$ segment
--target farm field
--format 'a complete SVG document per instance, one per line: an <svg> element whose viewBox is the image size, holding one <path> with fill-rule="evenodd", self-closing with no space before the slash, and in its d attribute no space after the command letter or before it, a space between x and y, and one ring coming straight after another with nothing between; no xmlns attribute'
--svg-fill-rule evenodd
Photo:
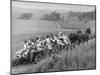
<svg viewBox="0 0 100 75"><path fill-rule="evenodd" d="M95 21L89 21L89 22L85 24L84 22L73 22L65 23L60 21L58 22L54 21L50 21L38 20L21 20L15 19L13 20L12 21L12 34L16 34L14 35L19 34L26 34L35 33L39 32L37 33L43 32L58 31L69 31L76 30L81 29L79 30L84 30L89 27L93 30L91 30L93 34L95 31Z"/></svg>

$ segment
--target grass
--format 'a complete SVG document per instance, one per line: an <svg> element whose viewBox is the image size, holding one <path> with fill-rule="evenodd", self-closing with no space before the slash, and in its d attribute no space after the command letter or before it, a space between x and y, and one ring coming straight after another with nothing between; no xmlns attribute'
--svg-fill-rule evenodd
<svg viewBox="0 0 100 75"><path fill-rule="evenodd" d="M82 46L81 44L81 46L76 48L72 50L67 51L63 50L61 53L61 54L49 57L48 57L45 59L41 61L37 64L32 64L34 63L30 64L17 66L12 68L12 73L16 73L14 74L21 73L33 73L48 72L63 71L77 70L81 70L94 69L96 68L95 53L96 52L95 49L95 39L92 40L88 42L90 43L86 43Z"/></svg>
<svg viewBox="0 0 100 75"><path fill-rule="evenodd" d="M55 57L55 60L53 57L52 60L46 65L44 66L46 67L42 67L42 66L38 68L37 72L50 72L55 71L53 72L57 71L61 71L76 70L80 70L91 69L95 69L96 66L95 63L96 65L95 60L95 53L96 52L92 51L92 50L96 50L94 49L96 48L91 46L95 44L92 44L88 49L90 51L83 51L87 49L87 48L83 48L80 50L79 48L75 50L66 52L65 51L61 53L61 57ZM94 52L93 54L92 52L93 52Z"/></svg>
<svg viewBox="0 0 100 75"><path fill-rule="evenodd" d="M26 73L33 73L46 72L61 71L78 70L90 69L94 69L96 68L95 53L96 52L95 49L95 40L93 40L88 43L88 44L86 43L82 46L75 48L72 50L67 51L63 50L60 55L55 56L47 57L43 60L39 62L38 63L38 64L31 63L27 64L26 63L22 65L17 65L19 66L12 67L12 72L13 74ZM60 31L63 31L65 33L75 32L77 30L75 29L74 28L73 30L73 25L69 24L64 24L63 26L68 28L72 28L72 29L62 29L62 27L61 28L57 28L53 22L52 23L48 22L36 21L30 20L32 21L12 21L15 23L12 23L12 47L11 51L12 57L11 56L12 61L14 60L15 62L19 60L14 59L17 57L15 57L15 53L16 51L21 49L23 48L23 44L21 43L25 40L29 40L27 39L33 38L37 36L44 36L49 33L51 32L52 33L56 34ZM89 25L91 25L91 23L95 32L94 23L93 21L93 24L92 24L91 21ZM78 26L75 22L76 25L75 26L74 24L75 28L78 28ZM83 24L85 25L83 26L84 25L80 26L80 27L89 26L87 25ZM40 26L40 29L36 29L34 28L39 28ZM19 63L15 63L14 65L17 64ZM44 29L42 28L46 28L46 30ZM94 35L93 38L95 37ZM81 27L80 29L82 29Z"/></svg>

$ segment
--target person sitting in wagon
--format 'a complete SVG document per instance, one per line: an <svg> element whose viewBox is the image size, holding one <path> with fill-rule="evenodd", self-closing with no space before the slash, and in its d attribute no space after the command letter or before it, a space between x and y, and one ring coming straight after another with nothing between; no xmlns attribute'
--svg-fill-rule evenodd
<svg viewBox="0 0 100 75"><path fill-rule="evenodd" d="M16 56L20 58L25 56L22 55L27 51L28 47L28 43L25 39L24 44L24 48L16 52Z"/></svg>
<svg viewBox="0 0 100 75"><path fill-rule="evenodd" d="M28 45L27 50L24 54L24 55L28 55L31 51L33 52L37 50L35 49L36 47L34 42L33 39L31 39L28 41Z"/></svg>
<svg viewBox="0 0 100 75"><path fill-rule="evenodd" d="M64 42L64 40L63 33L61 32L58 33L58 38L57 43L63 46L65 45Z"/></svg>
<svg viewBox="0 0 100 75"><path fill-rule="evenodd" d="M42 46L42 42L40 38L39 37L36 41L37 52L38 51L39 51L43 50Z"/></svg>
<svg viewBox="0 0 100 75"><path fill-rule="evenodd" d="M52 44L53 46L52 41L50 35L47 35L46 38L46 45L49 51L53 51L54 53L53 48Z"/></svg>

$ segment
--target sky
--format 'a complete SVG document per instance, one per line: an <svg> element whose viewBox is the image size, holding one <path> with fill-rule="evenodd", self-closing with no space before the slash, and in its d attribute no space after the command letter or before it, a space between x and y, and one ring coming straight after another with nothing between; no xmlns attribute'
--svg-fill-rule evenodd
<svg viewBox="0 0 100 75"><path fill-rule="evenodd" d="M80 12L84 12L93 11L95 8L95 6L89 6L77 5L73 5L65 4L67 5L63 4L56 4L52 3L54 4L50 3L45 3L31 2L24 2L16 1L12 1L12 7L18 7L28 9L45 9L58 10L72 11Z"/></svg>

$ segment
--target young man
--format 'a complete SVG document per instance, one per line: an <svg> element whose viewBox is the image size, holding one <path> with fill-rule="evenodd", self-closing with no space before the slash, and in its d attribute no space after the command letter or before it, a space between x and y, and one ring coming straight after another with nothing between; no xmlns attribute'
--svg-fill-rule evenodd
<svg viewBox="0 0 100 75"><path fill-rule="evenodd" d="M48 49L47 48L48 51L47 52L49 53L49 57L53 51L54 54L53 46L51 45L53 45L50 35L47 35L46 38L46 46Z"/></svg>
<svg viewBox="0 0 100 75"><path fill-rule="evenodd" d="M58 35L58 38L66 44L70 43L69 42L68 36L63 34L61 31Z"/></svg>
<svg viewBox="0 0 100 75"><path fill-rule="evenodd" d="M33 51L37 51L42 50L41 46L42 44L41 40L38 36L35 41L36 49Z"/></svg>
<svg viewBox="0 0 100 75"><path fill-rule="evenodd" d="M23 56L27 56L29 52L31 52L34 45L34 41L33 43L32 39L30 39L27 44L27 49Z"/></svg>
<svg viewBox="0 0 100 75"><path fill-rule="evenodd" d="M28 43L25 39L24 44L24 48L16 52L17 57L22 58L20 57L25 57L23 56L24 52L26 52L28 48Z"/></svg>
<svg viewBox="0 0 100 75"><path fill-rule="evenodd" d="M64 42L67 44L71 44L70 43L69 39L67 35L63 35Z"/></svg>
<svg viewBox="0 0 100 75"><path fill-rule="evenodd" d="M58 34L58 41L57 39L58 44L62 45L63 47L64 45L64 39L63 34L64 33L60 32Z"/></svg>

